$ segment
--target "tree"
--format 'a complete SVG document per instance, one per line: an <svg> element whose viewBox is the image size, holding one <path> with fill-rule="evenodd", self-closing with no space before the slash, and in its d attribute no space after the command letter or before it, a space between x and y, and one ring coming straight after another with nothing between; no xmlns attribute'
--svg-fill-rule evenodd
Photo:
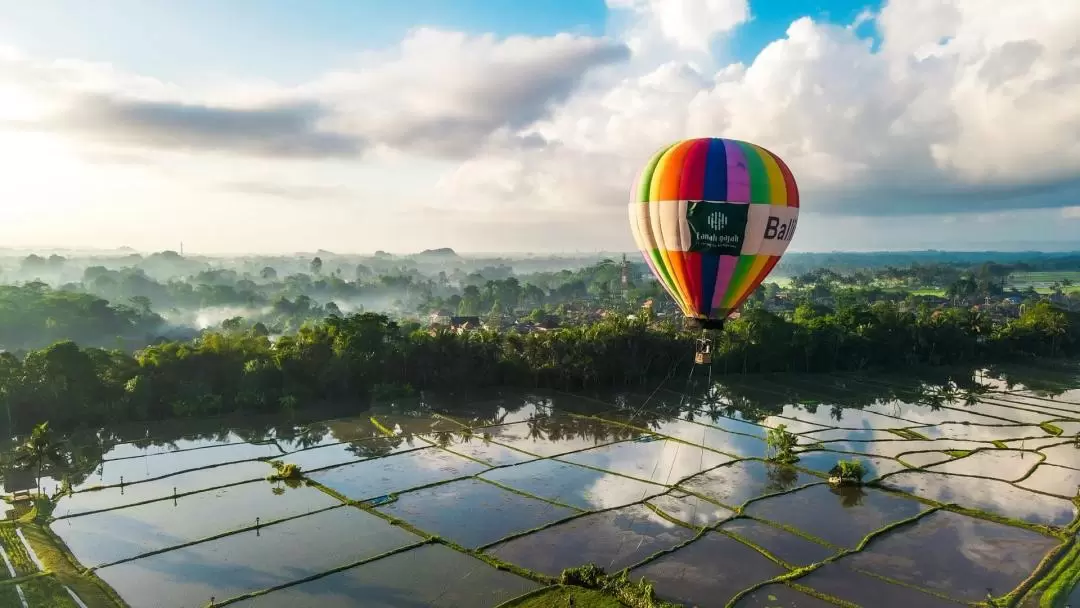
<svg viewBox="0 0 1080 608"><path fill-rule="evenodd" d="M311 273L317 275L321 274L323 263L322 259L317 256L311 260L310 265L310 269Z"/></svg>
<svg viewBox="0 0 1080 608"><path fill-rule="evenodd" d="M28 439L16 449L16 462L23 467L35 467L36 473L36 482L40 494L40 483L43 469L45 465L62 461L62 455L58 445L54 442L48 421L36 425Z"/></svg>
<svg viewBox="0 0 1080 608"><path fill-rule="evenodd" d="M260 275L263 280L271 281L277 279L278 273L273 267L267 266L260 271Z"/></svg>

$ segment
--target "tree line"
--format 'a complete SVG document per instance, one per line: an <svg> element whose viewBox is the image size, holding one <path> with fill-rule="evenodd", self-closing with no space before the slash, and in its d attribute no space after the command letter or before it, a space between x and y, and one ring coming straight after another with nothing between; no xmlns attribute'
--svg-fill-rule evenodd
<svg viewBox="0 0 1080 608"><path fill-rule="evenodd" d="M636 315L612 315L597 322L526 334L483 330L460 333L398 323L383 315L368 313L331 317L276 339L254 330L208 332L191 341L166 341L130 354L63 341L26 354L0 353L0 406L16 430L47 420L58 427L246 412L294 411L326 404L366 404L375 399L422 390L463 390L495 386L576 390L649 385L677 372L686 373L699 334L674 320L658 320L646 308ZM802 303L791 316L781 316L753 305L714 336L713 374L863 370L899 370L919 366L1080 355L1080 323L1074 315L1043 302L1029 307L1016 319L995 320L978 311L958 308L903 310L887 302L830 309Z"/></svg>

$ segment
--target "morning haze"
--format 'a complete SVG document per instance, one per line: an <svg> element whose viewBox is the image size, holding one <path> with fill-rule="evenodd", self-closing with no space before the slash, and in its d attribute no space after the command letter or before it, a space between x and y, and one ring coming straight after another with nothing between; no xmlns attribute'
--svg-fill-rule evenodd
<svg viewBox="0 0 1080 608"><path fill-rule="evenodd" d="M763 0L582 0L558 3L337 0L156 3L0 0L0 608L376 607L509 608L1080 606L1080 506L1080 156L1076 142L1080 4L1056 0L830 1L815 9Z"/></svg>

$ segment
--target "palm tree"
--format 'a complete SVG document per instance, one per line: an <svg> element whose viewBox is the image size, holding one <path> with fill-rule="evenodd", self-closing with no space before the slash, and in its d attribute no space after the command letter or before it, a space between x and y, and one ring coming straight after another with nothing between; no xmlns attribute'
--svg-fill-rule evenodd
<svg viewBox="0 0 1080 608"><path fill-rule="evenodd" d="M23 467L36 466L36 481L39 493L41 492L40 483L43 468L45 464L60 461L62 457L59 447L54 441L47 421L35 426L30 437L16 449L16 462Z"/></svg>

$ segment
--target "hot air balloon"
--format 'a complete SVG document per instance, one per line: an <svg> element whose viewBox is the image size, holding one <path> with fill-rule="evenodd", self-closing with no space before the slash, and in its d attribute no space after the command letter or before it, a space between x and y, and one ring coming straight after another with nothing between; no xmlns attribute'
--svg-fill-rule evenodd
<svg viewBox="0 0 1080 608"><path fill-rule="evenodd" d="M799 210L798 188L791 171L777 155L755 144L731 139L699 138L680 141L659 150L645 166L633 188L628 215L634 238L649 268L686 316L703 329L696 359L697 363L711 363L711 342L705 332L721 329L726 319L735 312L776 265L794 236Z"/></svg>

